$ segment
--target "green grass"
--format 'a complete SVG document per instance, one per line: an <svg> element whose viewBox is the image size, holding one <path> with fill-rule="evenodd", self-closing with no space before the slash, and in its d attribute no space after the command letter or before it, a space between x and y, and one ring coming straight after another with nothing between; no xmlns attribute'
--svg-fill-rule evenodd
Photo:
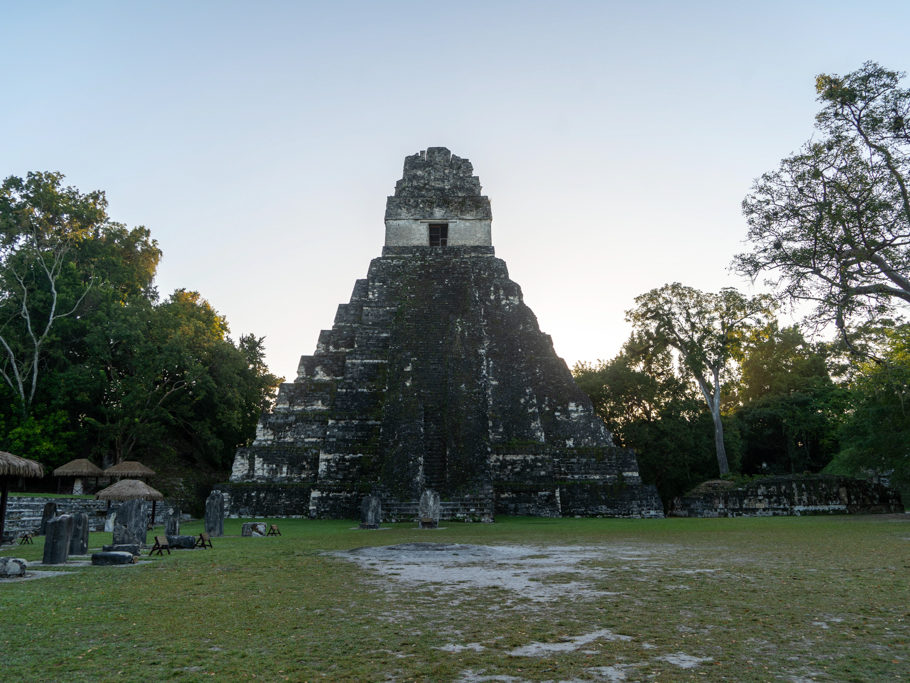
<svg viewBox="0 0 910 683"><path fill-rule="evenodd" d="M609 672L623 671L627 680L765 680L897 681L910 679L910 516L906 517L822 517L699 520L631 520L502 518L494 524L450 524L444 529L422 532L409 523L374 532L357 530L351 521L277 520L284 536L273 538L239 538L240 521L230 520L212 550L175 551L141 566L58 570L61 577L0 583L0 664L6 680L225 680L254 677L267 680L455 680L467 675L512 676L520 680L608 680ZM558 570L534 580L565 589L565 598L543 603L501 587L477 589L405 584L334 555L330 551L417 541L541 547L581 546L603 551L583 562L583 574ZM534 643L564 643L605 628L627 640L596 639L586 645L538 657L510 655L510 650ZM39 538L34 546L5 547L1 554L39 562L43 549ZM702 659L694 668L680 668L680 654ZM570 582L581 582L589 592L573 597ZM111 534L95 533L91 546L109 542ZM454 645L477 647L452 653L438 648ZM185 533L199 532L199 523L183 526Z"/></svg>

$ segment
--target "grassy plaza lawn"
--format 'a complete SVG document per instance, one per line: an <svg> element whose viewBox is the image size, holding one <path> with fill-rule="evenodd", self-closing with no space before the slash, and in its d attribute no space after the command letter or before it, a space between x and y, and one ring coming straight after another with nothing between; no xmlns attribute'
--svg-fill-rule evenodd
<svg viewBox="0 0 910 683"><path fill-rule="evenodd" d="M893 516L644 520L501 518L494 524L443 523L441 530L419 530L411 523L389 525L378 531L359 530L352 521L264 520L280 524L280 537L241 538L239 520L226 520L225 537L213 539L214 549L179 550L126 567L64 566L49 578L0 581L0 675L5 680L319 680L610 681L667 680L903 681L910 679L910 515ZM0 555L22 557L40 571L43 538L31 545L4 547ZM90 548L110 542L110 534L92 533ZM181 533L199 533L201 522L182 525Z"/></svg>

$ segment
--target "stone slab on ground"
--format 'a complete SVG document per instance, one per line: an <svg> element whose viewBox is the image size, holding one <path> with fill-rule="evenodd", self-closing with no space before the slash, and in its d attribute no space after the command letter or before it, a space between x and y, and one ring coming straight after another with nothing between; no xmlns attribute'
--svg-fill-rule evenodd
<svg viewBox="0 0 910 683"><path fill-rule="evenodd" d="M188 535L167 535L167 539L171 549L194 549L197 540L196 536Z"/></svg>
<svg viewBox="0 0 910 683"><path fill-rule="evenodd" d="M140 555L141 548L139 544L113 544L109 545L102 545L102 552L128 552L136 556Z"/></svg>
<svg viewBox="0 0 910 683"><path fill-rule="evenodd" d="M244 537L265 536L267 532L267 525L263 522L248 522L242 524L242 531L241 535Z"/></svg>
<svg viewBox="0 0 910 683"><path fill-rule="evenodd" d="M103 551L94 553L93 552L91 561L93 565L100 566L134 564L135 562L135 557L132 553L119 551Z"/></svg>

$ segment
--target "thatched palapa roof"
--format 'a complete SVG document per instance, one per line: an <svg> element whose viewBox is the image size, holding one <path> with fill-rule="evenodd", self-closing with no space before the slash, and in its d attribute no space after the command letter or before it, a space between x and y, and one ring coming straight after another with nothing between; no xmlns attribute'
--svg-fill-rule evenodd
<svg viewBox="0 0 910 683"><path fill-rule="evenodd" d="M118 464L108 468L102 473L106 476L115 477L128 477L133 478L151 476L155 474L155 472L138 461L133 461L125 460Z"/></svg>
<svg viewBox="0 0 910 683"><path fill-rule="evenodd" d="M7 452L0 451L0 476L6 475L28 477L42 477L44 474L43 466L36 461L16 456Z"/></svg>
<svg viewBox="0 0 910 683"><path fill-rule="evenodd" d="M136 499L141 499L157 501L165 499L163 494L141 481L133 479L123 479L95 494L96 499L107 500L120 501Z"/></svg>
<svg viewBox="0 0 910 683"><path fill-rule="evenodd" d="M104 472L97 466L87 459L81 458L69 462L57 468L53 472L54 476L62 477L66 476L77 477L95 477L104 476Z"/></svg>

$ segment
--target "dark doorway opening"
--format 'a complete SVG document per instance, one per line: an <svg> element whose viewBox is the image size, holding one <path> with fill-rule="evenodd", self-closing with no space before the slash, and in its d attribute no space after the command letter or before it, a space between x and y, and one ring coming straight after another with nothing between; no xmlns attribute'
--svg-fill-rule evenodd
<svg viewBox="0 0 910 683"><path fill-rule="evenodd" d="M448 224L444 223L429 223L429 246L446 246L448 237Z"/></svg>

